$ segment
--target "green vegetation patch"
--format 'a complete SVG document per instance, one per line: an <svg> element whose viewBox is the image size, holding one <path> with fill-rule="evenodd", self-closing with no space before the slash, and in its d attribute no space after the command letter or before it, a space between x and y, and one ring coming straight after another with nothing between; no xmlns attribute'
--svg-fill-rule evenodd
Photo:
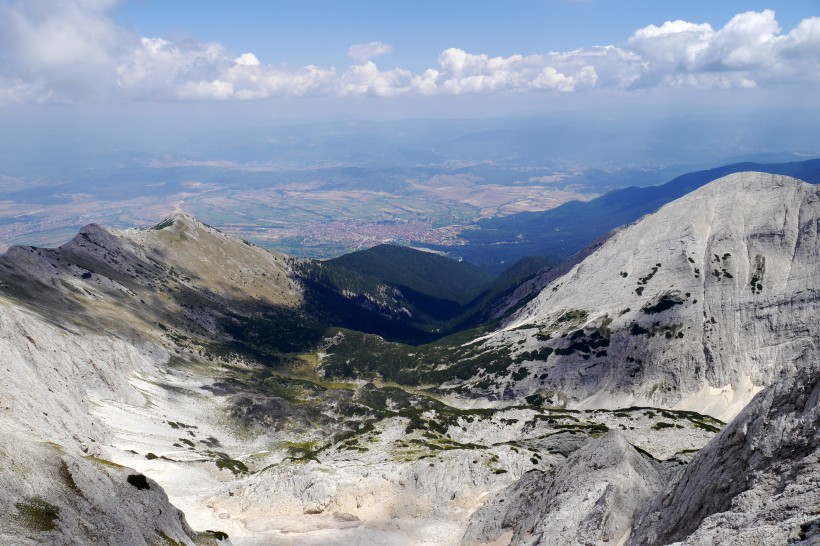
<svg viewBox="0 0 820 546"><path fill-rule="evenodd" d="M82 494L81 490L80 490L75 481L68 465L64 460L60 460L59 475L61 480L69 489L78 494Z"/></svg>
<svg viewBox="0 0 820 546"><path fill-rule="evenodd" d="M503 376L514 363L507 351L490 349L468 342L485 333L486 329L471 329L429 344L416 346L386 341L377 336L346 330L340 331L333 344L326 349L327 356L323 361L322 369L328 376L346 379L361 378L379 378L404 385L439 384L455 380L465 380L477 375L491 375Z"/></svg>
<svg viewBox="0 0 820 546"><path fill-rule="evenodd" d="M120 469L125 468L124 466L105 459L100 458L93 456L86 456L85 458L97 464L113 468Z"/></svg>
<svg viewBox="0 0 820 546"><path fill-rule="evenodd" d="M677 425L665 422L656 422L652 427L653 430L659 430L667 428L682 428L678 425Z"/></svg>
<svg viewBox="0 0 820 546"><path fill-rule="evenodd" d="M601 330L596 330L588 334L584 329L580 329L569 336L570 342L568 346L556 348L554 352L557 355L570 355L577 352L585 359L589 359L593 355L599 357L608 355L605 348L609 346L610 340L607 329L603 334Z"/></svg>
<svg viewBox="0 0 820 546"><path fill-rule="evenodd" d="M316 443L311 441L306 442L285 442L283 445L288 451L291 460L299 460L303 461L312 460L319 462L318 455L322 448L317 447Z"/></svg>
<svg viewBox="0 0 820 546"><path fill-rule="evenodd" d="M173 539L161 530L157 529L155 531L158 536L164 541L167 546L184 546L184 544Z"/></svg>
<svg viewBox="0 0 820 546"><path fill-rule="evenodd" d="M327 261L327 267L344 269L358 274L400 287L406 287L416 292L438 299L466 303L476 296L490 284L490 277L476 266L432 253L393 245L380 245L369 249L355 252Z"/></svg>
<svg viewBox="0 0 820 546"><path fill-rule="evenodd" d="M24 500L18 501L15 504L20 520L24 526L33 531L42 532L53 531L56 527L56 522L59 518L60 508L39 497L34 497Z"/></svg>
<svg viewBox="0 0 820 546"><path fill-rule="evenodd" d="M588 312L583 310L570 310L560 315L556 321L557 324L574 323L580 322L585 320L588 316Z"/></svg>
<svg viewBox="0 0 820 546"><path fill-rule="evenodd" d="M217 540L221 541L223 540L227 540L229 537L229 535L223 531L207 530L205 532L211 535Z"/></svg>
<svg viewBox="0 0 820 546"><path fill-rule="evenodd" d="M249 472L248 467L242 462L238 460L229 458L220 458L215 461L216 466L221 470L226 469L230 470L234 475L236 475Z"/></svg>
<svg viewBox="0 0 820 546"><path fill-rule="evenodd" d="M654 418L658 414L665 419L673 421L688 421L695 427L709 432L716 433L721 431L726 424L718 419L692 411L682 410L671 410L648 407L631 407L621 410L617 410L619 414L637 412L641 412L645 417ZM669 425L665 423L660 428L665 428Z"/></svg>

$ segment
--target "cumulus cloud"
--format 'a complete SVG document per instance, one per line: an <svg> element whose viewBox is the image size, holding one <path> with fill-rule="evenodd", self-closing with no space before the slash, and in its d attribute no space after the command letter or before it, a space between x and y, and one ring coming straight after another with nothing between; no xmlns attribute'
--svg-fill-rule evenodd
<svg viewBox="0 0 820 546"><path fill-rule="evenodd" d="M257 57L252 53L244 53L238 57L234 59L235 64L241 66L258 66L262 64Z"/></svg>
<svg viewBox="0 0 820 546"><path fill-rule="evenodd" d="M773 11L765 10L761 12L748 12L737 14L722 28L715 30L708 24L697 25L681 21L668 22L660 27L650 26L635 32L628 40L628 47L640 56L645 63L640 77L635 83L640 86L667 85L699 88L718 87L755 87L760 83L770 85L804 80L808 76L816 81L818 75L817 66L820 59L820 25L817 18L804 19L790 34L784 35Z"/></svg>
<svg viewBox="0 0 820 546"><path fill-rule="evenodd" d="M46 0L27 0L23 2L0 3L0 69L5 78L4 94L14 94L21 100L62 100L85 99L99 95L100 89L108 85L118 58L139 39L115 24L106 14L115 4L114 0L65 0L57 3Z"/></svg>
<svg viewBox="0 0 820 546"><path fill-rule="evenodd" d="M311 66L295 69L262 64L254 54L246 53L232 59L219 43L203 43L191 40L177 41L142 38L138 47L127 55L117 67L117 83L123 92L136 98L170 99L238 99L242 100L259 99L274 96L299 96L328 91L329 86L335 78L335 70Z"/></svg>
<svg viewBox="0 0 820 546"><path fill-rule="evenodd" d="M142 38L116 25L109 14L115 0L0 1L0 103L98 100L107 97L123 97L133 100L250 100L281 96L353 96L446 95L509 93L574 93L600 90L626 92L639 88L672 87L700 89L719 88L747 88L820 82L820 18L808 18L785 34L772 10L739 13L719 29L708 24L677 20L638 29L620 45L590 46L570 51L494 56L451 47L440 54L435 65L416 73L401 68L381 69L373 59L393 52L391 45L381 42L352 45L346 52L356 63L344 70L313 65L298 67L266 63L252 52L232 53L222 44L189 39Z"/></svg>
<svg viewBox="0 0 820 546"><path fill-rule="evenodd" d="M341 96L359 95L392 96L409 92L411 88L410 83L413 77L411 72L400 69L381 71L371 60L361 65L354 66L343 74L339 80L338 91Z"/></svg>
<svg viewBox="0 0 820 546"><path fill-rule="evenodd" d="M347 55L359 64L363 64L371 60L376 57L386 55L392 53L393 49L391 45L378 41L367 43L351 45L347 51Z"/></svg>

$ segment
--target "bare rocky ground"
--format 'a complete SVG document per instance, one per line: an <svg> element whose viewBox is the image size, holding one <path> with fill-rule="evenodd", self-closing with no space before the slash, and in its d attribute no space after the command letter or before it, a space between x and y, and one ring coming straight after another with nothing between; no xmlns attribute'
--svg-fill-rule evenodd
<svg viewBox="0 0 820 546"><path fill-rule="evenodd" d="M685 465L665 467L640 455L616 430L585 444L550 473L530 472L472 515L463 544L513 544L522 545L575 544L677 545L820 544L820 488L820 374L816 366L808 366L759 393L741 414Z"/></svg>
<svg viewBox="0 0 820 546"><path fill-rule="evenodd" d="M517 364L515 370L479 374L452 387L455 391L487 396L502 392L519 398L538 393L553 402L577 408L655 406L694 410L728 421L738 414L758 391L786 373L817 359L818 311L817 277L820 260L820 188L792 178L761 173L739 173L722 178L673 202L612 235L597 250L540 291L537 297L505 321L505 326L476 342L487 350L508 352Z"/></svg>
<svg viewBox="0 0 820 546"><path fill-rule="evenodd" d="M0 425L6 438L0 470L0 540L20 544L214 544L228 533L233 544L623 544L708 543L736 535L752 542L782 536L809 544L816 534L818 370L813 366L817 223L815 188L781 177L742 175L719 181L618 233L565 275L553 281L499 331L474 343L511 353L518 375L502 381L517 401L493 402L491 395L500 378L479 375L465 382L409 388L377 381L338 381L324 373L322 356L302 348L322 345L321 335L300 339L310 320L299 311L304 295L288 258L247 245L180 214L147 231L109 232L91 225L61 249L14 248L0 259L0 354L3 367ZM708 414L730 418L758 391L757 397L729 427Z"/></svg>

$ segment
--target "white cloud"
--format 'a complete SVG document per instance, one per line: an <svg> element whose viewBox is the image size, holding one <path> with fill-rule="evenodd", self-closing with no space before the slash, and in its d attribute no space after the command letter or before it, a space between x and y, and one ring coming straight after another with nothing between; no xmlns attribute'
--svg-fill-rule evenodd
<svg viewBox="0 0 820 546"><path fill-rule="evenodd" d="M412 73L406 70L398 69L382 72L371 60L363 64L353 66L340 77L338 88L339 94L343 96L358 95L392 96L409 92L411 88Z"/></svg>
<svg viewBox="0 0 820 546"><path fill-rule="evenodd" d="M80 100L98 96L101 90L110 85L116 59L136 41L137 37L118 26L106 15L116 2L112 0L66 0L59 2L43 0L28 0L24 2L0 2L0 63L0 72L6 76L3 94L18 94L20 89L26 89L25 93L16 96L17 100L59 100L63 101Z"/></svg>
<svg viewBox="0 0 820 546"><path fill-rule="evenodd" d="M644 86L660 85L697 88L720 87L754 88L759 84L774 85L793 83L805 80L818 80L818 62L820 58L820 24L817 18L805 19L790 34L784 35L773 11L765 10L761 12L748 12L737 14L722 28L716 31L706 24L695 25L681 21L667 22L661 27L650 26L635 32L627 45L643 59L645 66L637 85Z"/></svg>
<svg viewBox="0 0 820 546"><path fill-rule="evenodd" d="M235 64L241 66L258 66L262 64L257 57L252 53L244 53L238 57L234 60Z"/></svg>
<svg viewBox="0 0 820 546"><path fill-rule="evenodd" d="M392 52L392 46L382 42L352 45L346 53L357 63L343 71L314 65L295 67L263 63L254 53L231 54L224 45L189 39L173 40L139 37L115 24L108 14L115 0L28 0L24 2L0 2L0 103L22 102L88 101L120 96L132 100L250 100L281 96L349 96L448 95L510 93L567 93L598 90L624 92L639 88L666 87L699 89L772 87L782 85L815 85L820 83L820 18L807 18L789 32L784 34L772 10L740 13L718 30L708 24L677 20L638 29L621 45L591 46L570 51L501 57L451 48L439 54L437 65L416 73L400 68L381 70L371 59Z"/></svg>
<svg viewBox="0 0 820 546"><path fill-rule="evenodd" d="M376 57L386 55L392 53L393 49L391 45L378 41L367 43L351 45L347 51L347 55L359 64L363 64L371 60Z"/></svg>
<svg viewBox="0 0 820 546"><path fill-rule="evenodd" d="M194 41L171 41L143 38L139 47L131 53L117 69L119 87L126 93L137 98L172 99L214 99L218 100L235 99L243 100L260 99L273 96L302 96L327 91L335 75L335 70L311 66L295 69L262 64L254 54L247 53L233 59L228 56L220 44L205 44Z"/></svg>
<svg viewBox="0 0 820 546"><path fill-rule="evenodd" d="M542 55L499 57L490 58L486 55L470 54L459 49L448 49L439 56L440 71L440 92L453 94L472 93L539 91L551 91L566 92L594 88L599 86L621 88L631 83L639 72L639 59L632 54L614 47L597 47L562 53L550 53Z"/></svg>

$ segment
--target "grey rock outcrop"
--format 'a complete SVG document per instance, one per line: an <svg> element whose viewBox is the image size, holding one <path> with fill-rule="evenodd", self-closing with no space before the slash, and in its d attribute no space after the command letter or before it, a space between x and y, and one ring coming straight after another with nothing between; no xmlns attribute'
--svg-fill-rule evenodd
<svg viewBox="0 0 820 546"><path fill-rule="evenodd" d="M786 370L793 371L817 356L820 302L816 280L820 274L820 188L791 178L760 173L737 173L714 182L670 204L618 232L569 272L548 284L534 300L511 317L503 329L476 341L488 350L507 351L516 363L517 376L480 374L458 386L472 388L475 393L493 395L493 388L521 396L539 393L552 403L584 408L650 406L690 409L729 421L761 390Z"/></svg>
<svg viewBox="0 0 820 546"><path fill-rule="evenodd" d="M493 501L477 510L473 515L463 539L465 545L491 544L511 534L510 543L518 545L577 544L618 544L630 531L635 514L663 486L662 471L659 465L643 456L617 431L610 431L599 439L590 441L574 453L552 473L530 472L500 493Z"/></svg>
<svg viewBox="0 0 820 546"><path fill-rule="evenodd" d="M83 545L136 546L157 544L214 545L218 542L208 535L195 533L187 524L181 511L172 506L160 485L133 470L94 457L80 457L56 445L5 430L0 448L0 458L4 463L0 471L0 543L22 545Z"/></svg>
<svg viewBox="0 0 820 546"><path fill-rule="evenodd" d="M785 378L759 394L729 426L703 449L687 467L678 481L652 500L639 520L628 544L634 546L676 543L703 546L715 544L741 546L752 544L820 544L820 366L813 364Z"/></svg>
<svg viewBox="0 0 820 546"><path fill-rule="evenodd" d="M145 344L137 346L104 334L73 330L56 325L0 296L0 359L3 371L0 377L0 433L3 439L0 454L0 544L80 545L84 544L133 545L163 543L192 544L217 544L214 538L192 532L181 512L173 506L160 486L144 477L133 478L140 487L129 482L129 476L142 476L137 472L101 458L102 446L111 440L112 434L93 414L93 405L101 399L112 398L136 405L144 404L144 397L129 383L129 378L150 370L168 357L160 347Z"/></svg>

